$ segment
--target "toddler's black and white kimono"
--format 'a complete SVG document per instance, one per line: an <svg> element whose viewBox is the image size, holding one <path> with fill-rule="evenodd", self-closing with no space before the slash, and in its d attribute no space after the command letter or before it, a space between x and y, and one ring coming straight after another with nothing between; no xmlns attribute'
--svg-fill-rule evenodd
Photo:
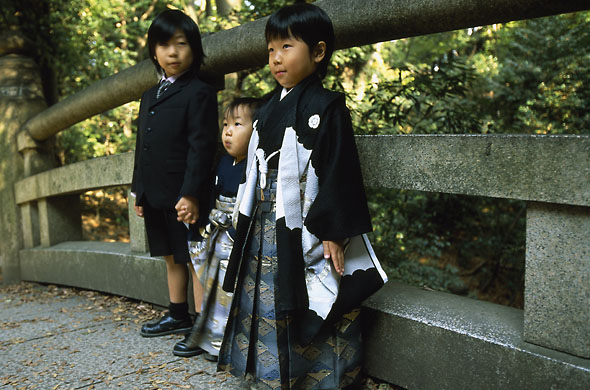
<svg viewBox="0 0 590 390"><path fill-rule="evenodd" d="M257 116L249 146L245 179L238 189L236 238L224 282L224 289L235 292L229 319L220 354L219 367L238 375L249 372L269 388L306 389L340 388L354 382L361 370L360 302L382 286L386 279L365 234L372 229L350 117L343 95L323 89L319 78L314 74L296 86L282 100L280 90L262 107ZM345 274L342 278L335 272L331 260L323 258L323 240L339 241L346 239Z"/></svg>

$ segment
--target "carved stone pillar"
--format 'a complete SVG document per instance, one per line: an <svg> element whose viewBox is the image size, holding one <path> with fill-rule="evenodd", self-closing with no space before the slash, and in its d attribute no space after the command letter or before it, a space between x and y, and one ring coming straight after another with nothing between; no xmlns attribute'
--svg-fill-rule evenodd
<svg viewBox="0 0 590 390"><path fill-rule="evenodd" d="M15 201L13 184L24 177L45 169L48 162L53 159L40 156L37 150L39 146L44 147L47 141L42 144L34 142L25 142L26 137L18 136L22 125L31 117L46 108L38 65L27 55L26 48L31 47L22 36L14 32L0 34L0 211L0 266L3 282L15 282L20 280L19 252L24 243L22 227L29 230L26 241L28 245L34 245L39 239L31 230L36 223L36 205L23 205L23 217L28 218L23 225L21 213ZM23 149L19 150L19 143Z"/></svg>

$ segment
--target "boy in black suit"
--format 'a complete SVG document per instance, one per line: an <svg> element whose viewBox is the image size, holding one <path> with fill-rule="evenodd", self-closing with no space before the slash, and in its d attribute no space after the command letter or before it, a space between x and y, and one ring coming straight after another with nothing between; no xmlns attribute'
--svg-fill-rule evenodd
<svg viewBox="0 0 590 390"><path fill-rule="evenodd" d="M145 92L141 99L132 186L132 192L136 194L135 209L137 215L145 218L146 229L151 256L163 256L166 262L168 288L170 301L169 310L159 321L143 325L140 334L145 337L153 337L176 333L188 333L193 325L188 311L187 294L189 268L193 276L195 308L199 313L202 299L202 288L191 267L187 241L187 228L183 222L198 225L200 206L205 207L208 203L211 169L218 131L216 91L197 77L204 56L199 29L195 22L179 10L166 10L157 16L148 30L148 43L150 56L157 70L163 74L160 84ZM183 219L176 215L181 209L187 217ZM207 222L207 210L203 210L203 222Z"/></svg>

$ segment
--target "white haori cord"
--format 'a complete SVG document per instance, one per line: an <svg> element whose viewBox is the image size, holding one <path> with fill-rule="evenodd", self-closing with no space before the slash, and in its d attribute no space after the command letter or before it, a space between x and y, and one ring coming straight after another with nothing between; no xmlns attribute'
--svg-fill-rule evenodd
<svg viewBox="0 0 590 390"><path fill-rule="evenodd" d="M265 153L263 149L257 149L255 154L257 159L259 163L260 181L260 187L265 190L266 186L268 169L268 161L277 154L278 154L280 150L277 150L269 155L268 157L265 157Z"/></svg>

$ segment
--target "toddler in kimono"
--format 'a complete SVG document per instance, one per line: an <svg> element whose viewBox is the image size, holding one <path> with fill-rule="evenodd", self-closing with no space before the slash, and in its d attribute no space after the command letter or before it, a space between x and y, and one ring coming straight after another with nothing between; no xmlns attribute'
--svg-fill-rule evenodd
<svg viewBox="0 0 590 390"><path fill-rule="evenodd" d="M232 101L225 111L222 134L222 141L225 152L217 165L215 181L215 205L209 215L209 224L201 231L202 241L189 241L189 251L196 274L204 288L202 311L190 333L186 338L175 345L173 352L176 356L188 357L205 353L205 359L216 362L218 355L231 305L232 293L224 292L222 287L229 257L233 244L232 216L238 187L244 173L248 145L252 131L252 119L261 101L254 98L237 98Z"/></svg>

